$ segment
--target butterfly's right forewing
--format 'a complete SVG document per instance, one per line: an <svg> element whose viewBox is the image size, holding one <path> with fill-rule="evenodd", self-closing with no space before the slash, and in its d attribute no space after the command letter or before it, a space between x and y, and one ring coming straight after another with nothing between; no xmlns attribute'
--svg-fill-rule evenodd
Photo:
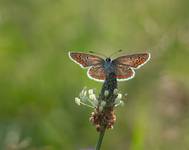
<svg viewBox="0 0 189 150"><path fill-rule="evenodd" d="M138 53L140 54L135 54L122 56L117 58L114 60L112 61L116 64L119 64L131 67L135 69L138 69L139 68L147 62L149 61L150 57L150 53Z"/></svg>
<svg viewBox="0 0 189 150"><path fill-rule="evenodd" d="M134 77L135 76L135 72L134 69L138 69L139 68L147 62L150 58L150 54L148 53L140 53L138 54L126 55L118 57L119 58L114 59L112 63L115 65L116 79L117 77L118 81L121 81L128 80Z"/></svg>

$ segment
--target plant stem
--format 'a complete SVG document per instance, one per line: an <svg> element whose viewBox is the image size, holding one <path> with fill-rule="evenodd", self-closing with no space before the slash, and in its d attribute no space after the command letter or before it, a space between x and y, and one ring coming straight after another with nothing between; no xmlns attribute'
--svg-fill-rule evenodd
<svg viewBox="0 0 189 150"><path fill-rule="evenodd" d="M108 74L104 83L102 87L101 92L99 96L99 100L102 101L102 100L107 102L106 106L108 104L113 104L115 100L115 99L117 96L112 93L114 93L114 89L118 88L117 87L117 79L114 77L116 76L114 72L113 72L109 74ZM101 148L101 146L106 129L107 125L108 124L101 124L101 130L99 134L99 138L96 146L96 150L100 150ZM109 92L109 96L107 98L104 94L106 90ZM106 109L105 112L107 111Z"/></svg>
<svg viewBox="0 0 189 150"><path fill-rule="evenodd" d="M106 128L102 128L104 129L101 131L100 130L98 142L96 146L96 150L100 150L103 139L105 132Z"/></svg>

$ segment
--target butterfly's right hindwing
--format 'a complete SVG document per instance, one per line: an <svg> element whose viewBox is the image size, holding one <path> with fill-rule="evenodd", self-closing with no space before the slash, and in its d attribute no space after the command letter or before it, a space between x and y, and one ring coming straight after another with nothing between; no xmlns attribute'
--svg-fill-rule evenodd
<svg viewBox="0 0 189 150"><path fill-rule="evenodd" d="M116 68L116 72L115 70L117 80L120 81L125 81L131 79L135 76L135 72L132 68L122 65L118 65Z"/></svg>
<svg viewBox="0 0 189 150"><path fill-rule="evenodd" d="M148 53L141 53L137 54L127 55L121 56L113 60L113 64L115 65L115 69L116 77L118 81L123 81L128 80L134 77L135 76L135 72L134 69L138 69L139 68L147 62L150 58L150 54Z"/></svg>

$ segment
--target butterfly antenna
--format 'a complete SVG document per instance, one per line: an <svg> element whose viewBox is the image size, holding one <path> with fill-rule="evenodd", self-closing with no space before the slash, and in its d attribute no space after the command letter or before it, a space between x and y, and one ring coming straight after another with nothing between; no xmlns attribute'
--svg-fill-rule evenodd
<svg viewBox="0 0 189 150"><path fill-rule="evenodd" d="M89 53L100 55L105 57L106 59L107 57L107 56L101 53L92 51L89 51Z"/></svg>
<svg viewBox="0 0 189 150"><path fill-rule="evenodd" d="M114 56L114 55L123 51L122 49L119 50L113 53L108 57L110 57Z"/></svg>

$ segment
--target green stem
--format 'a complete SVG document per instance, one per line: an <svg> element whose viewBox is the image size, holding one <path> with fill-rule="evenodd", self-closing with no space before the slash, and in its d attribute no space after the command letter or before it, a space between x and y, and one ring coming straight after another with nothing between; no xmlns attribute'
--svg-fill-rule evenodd
<svg viewBox="0 0 189 150"><path fill-rule="evenodd" d="M101 132L100 130L98 142L96 146L96 150L100 150L103 139L105 132L106 128L104 128Z"/></svg>
<svg viewBox="0 0 189 150"><path fill-rule="evenodd" d="M114 103L116 97L117 97L114 93L114 89L118 88L117 87L117 83L116 74L113 72L108 74L104 83L102 87L101 92L99 96L99 101L101 102L103 100L107 102L106 106L108 104ZM102 124L102 119L101 121L101 126L100 128L102 129L99 134L99 138L96 146L96 150L100 150L101 148L102 143L103 139L106 129L107 125L106 123L104 124ZM109 92L109 96L108 97L104 95L104 94L106 90ZM103 110L106 111L108 110Z"/></svg>

